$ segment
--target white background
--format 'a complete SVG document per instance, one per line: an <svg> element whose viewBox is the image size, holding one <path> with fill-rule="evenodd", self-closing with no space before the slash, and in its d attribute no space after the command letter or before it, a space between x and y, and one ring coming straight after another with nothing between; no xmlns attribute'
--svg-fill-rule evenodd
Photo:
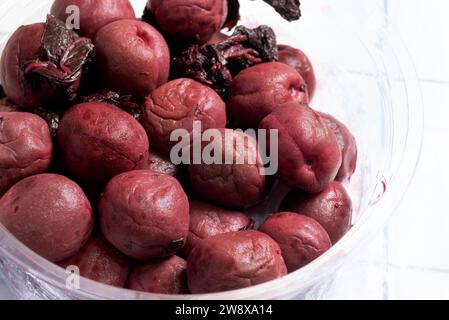
<svg viewBox="0 0 449 320"><path fill-rule="evenodd" d="M425 135L421 161L411 187L384 233L376 239L359 260L345 267L338 275L338 284L329 297L336 298L367 299L449 299L449 139L449 128L448 124L449 108L449 22L445 13L449 8L449 2L442 0L340 0L356 15L373 5L383 9L389 18L389 23L393 24L399 31L414 60L420 80L424 99L425 117Z"/></svg>
<svg viewBox="0 0 449 320"><path fill-rule="evenodd" d="M336 285L328 295L328 298L361 299L449 299L449 169L449 130L448 126L449 108L449 22L446 15L449 10L449 2L444 0L338 0L355 16L362 16L365 11L374 7L386 13L389 20L399 31L415 62L422 87L425 107L425 134L422 158L412 186L388 226L355 261L344 266L336 278ZM13 298L8 292L0 280L0 298Z"/></svg>

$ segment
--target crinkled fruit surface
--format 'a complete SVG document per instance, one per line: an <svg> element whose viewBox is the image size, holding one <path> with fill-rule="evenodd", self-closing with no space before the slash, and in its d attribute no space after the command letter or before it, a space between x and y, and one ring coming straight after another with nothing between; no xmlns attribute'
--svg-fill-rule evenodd
<svg viewBox="0 0 449 320"><path fill-rule="evenodd" d="M257 127L262 119L283 104L294 102L305 103L309 102L306 83L299 73L290 67L284 64L276 62L270 62L257 65L244 70L235 77L232 83L229 91L228 108L229 116L240 125L247 127Z"/></svg>
<svg viewBox="0 0 449 320"><path fill-rule="evenodd" d="M156 149L168 156L173 146L179 142L169 140L173 131L179 129L183 129L192 134L194 121L200 121L203 132L204 130L216 128L224 128L226 125L226 109L225 104L218 94L212 89L200 83L190 79L182 78L167 83L155 90L147 97L143 106L143 113L141 118L141 122L148 133L151 145Z"/></svg>
<svg viewBox="0 0 449 320"><path fill-rule="evenodd" d="M123 95L131 95L142 98L149 94L158 87L167 82L169 74L170 60L170 54L168 46L161 34L154 28L146 23L136 20L120 20L111 23L101 28L96 35L94 41L97 51L96 66L100 81L105 88L116 92Z"/></svg>
<svg viewBox="0 0 449 320"><path fill-rule="evenodd" d="M125 286L129 271L129 264L128 259L104 239L102 235L98 233L94 233L85 245L73 256L59 263L61 267L66 268L72 266L78 267L80 271L80 275L89 279L109 285L122 288Z"/></svg>
<svg viewBox="0 0 449 320"><path fill-rule="evenodd" d="M151 14L156 23L162 32L174 40L189 44L194 43L203 44L209 40L212 36L222 28L226 20L228 13L228 7L227 0L150 0L147 5L147 14Z"/></svg>
<svg viewBox="0 0 449 320"><path fill-rule="evenodd" d="M356 141L354 137L345 124L344 124L332 116L324 113L320 113L321 117L325 120L330 130L336 135L338 143L342 153L342 164L335 180L342 182L350 180L356 169L357 164L358 150Z"/></svg>
<svg viewBox="0 0 449 320"><path fill-rule="evenodd" d="M312 99L315 93L316 87L316 78L313 66L310 60L306 54L302 50L286 45L279 45L279 62L283 63L289 66L294 69L302 76L305 81L307 85L307 89L308 93L310 99Z"/></svg>
<svg viewBox="0 0 449 320"><path fill-rule="evenodd" d="M319 194L313 195L305 193L299 190L295 190L290 193L284 201L282 209L295 212L311 217L320 223L327 231L333 243L335 243L343 237L348 232L351 227L352 219L352 202L349 195L341 183L335 181L327 188Z"/></svg>
<svg viewBox="0 0 449 320"><path fill-rule="evenodd" d="M186 268L187 270L187 262L183 259L177 256L173 256L168 258L150 261L150 262L141 263L134 267L128 279L127 286L130 289L143 292L162 294L187 294L188 292Z"/></svg>
<svg viewBox="0 0 449 320"><path fill-rule="evenodd" d="M22 112L0 112L0 196L4 194L8 189L23 178L33 175L43 173L47 170L51 163L53 148L53 144L47 123L41 118L33 114Z"/></svg>
<svg viewBox="0 0 449 320"><path fill-rule="evenodd" d="M282 212L273 215L266 220L258 230L265 233L272 237L280 246L284 260L287 266L289 272L293 272L310 263L328 250L332 245L330 238L326 231L318 222L311 218L306 216L291 212Z"/></svg>
<svg viewBox="0 0 449 320"><path fill-rule="evenodd" d="M166 257L174 254L182 249L187 239L189 226L189 205L187 197L179 182L173 177L145 170L137 170L118 175L110 181L100 199L99 210L101 228L107 240L123 253L130 257L140 260L152 259Z"/></svg>
<svg viewBox="0 0 449 320"><path fill-rule="evenodd" d="M75 106L65 113L57 132L57 138L59 146L62 150L66 166L72 174L84 183L92 183L98 185L105 183L109 179L121 173L135 169L147 161L149 149L148 138L144 129L132 116L115 106L101 103L83 103Z"/></svg>
<svg viewBox="0 0 449 320"><path fill-rule="evenodd" d="M266 234L256 231L238 231L219 235L203 240L194 248L189 257L187 269L189 288L191 292L195 294L220 292L244 288L259 284L279 278L287 274L287 269L281 254L281 250L278 244Z"/></svg>
<svg viewBox="0 0 449 320"><path fill-rule="evenodd" d="M40 23L20 27L10 38L3 52L0 64L1 81L7 96L15 103L31 110L50 106L54 109L63 109L68 103L76 98L83 74L87 69L95 55L95 49L91 40L87 38L80 38L78 34L68 28L64 22L49 14L46 23Z"/></svg>
<svg viewBox="0 0 449 320"><path fill-rule="evenodd" d="M183 252L188 256L194 247L202 240L220 234L251 229L253 225L253 221L247 217L244 213L236 211L227 210L207 203L196 200L190 200L190 222L189 235L185 246Z"/></svg>
<svg viewBox="0 0 449 320"><path fill-rule="evenodd" d="M123 19L134 19L136 18L134 10L129 0L97 0L93 1L79 0L55 0L51 9L51 13L59 19L63 21L73 22L72 16L74 13L70 6L76 6L79 10L80 25L78 29L74 29L78 34L92 39L100 28L112 22Z"/></svg>
<svg viewBox="0 0 449 320"><path fill-rule="evenodd" d="M264 191L265 187L265 183L264 168L256 141L250 136L242 132L236 131L229 129L219 129L217 139L213 139L212 143L203 142L203 155L205 152L205 148L216 150L218 155L216 158L219 163L207 164L201 160L201 164L193 164L189 166L189 172L191 184L194 191L200 196L215 203L231 208L244 208L253 204L260 198ZM225 164L226 159L232 159L232 164Z"/></svg>
<svg viewBox="0 0 449 320"><path fill-rule="evenodd" d="M292 186L299 188L311 193L318 193L326 189L335 178L341 165L342 157L335 135L328 128L326 124L319 114L306 105L301 105L297 103L291 103L278 108L260 122L260 129L271 130L278 130L279 164L279 168L278 175ZM272 142L270 141L268 148Z"/></svg>
<svg viewBox="0 0 449 320"><path fill-rule="evenodd" d="M44 32L45 23L34 24L23 26L16 30L7 43L3 51L0 63L0 79L6 95L14 102L19 105L24 105L31 109L41 106L45 102L51 100L55 100L58 94L48 84L41 87L35 87L35 83L33 83L25 76L23 67L27 62L39 59L44 60L46 55L44 50L41 45L41 39Z"/></svg>
<svg viewBox="0 0 449 320"><path fill-rule="evenodd" d="M48 260L54 262L59 262L75 254L87 242L93 227L93 215L91 206L82 189L74 182L63 176L52 174L42 174L25 178L12 187L0 200L0 222L18 239L32 250Z"/></svg>

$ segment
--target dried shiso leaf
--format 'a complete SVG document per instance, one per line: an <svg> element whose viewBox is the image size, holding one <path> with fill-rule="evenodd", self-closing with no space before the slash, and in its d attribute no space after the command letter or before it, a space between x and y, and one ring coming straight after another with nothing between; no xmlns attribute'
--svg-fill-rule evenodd
<svg viewBox="0 0 449 320"><path fill-rule="evenodd" d="M288 21L290 21L299 20L301 16L300 4L300 0L262 0L274 8L282 17Z"/></svg>
<svg viewBox="0 0 449 320"><path fill-rule="evenodd" d="M300 4L300 0L262 0L274 8L284 19L288 21L292 21L299 20L301 16ZM229 30L236 26L240 18L239 12L240 10L240 4L239 0L228 0L228 16L225 23L224 27L228 28Z"/></svg>
<svg viewBox="0 0 449 320"><path fill-rule="evenodd" d="M172 68L174 77L186 77L191 78L215 89L221 96L225 97L227 89L232 80L234 75L247 68L260 63L269 62L278 60L278 51L276 37L274 32L269 26L260 26L254 29L250 29L243 26L238 26L231 37L217 44L204 46L192 45L184 52L180 56L173 59Z"/></svg>
<svg viewBox="0 0 449 320"><path fill-rule="evenodd" d="M94 59L95 53L95 47L90 39L79 37L74 31L67 28L64 22L51 15L48 15L44 31L41 42L42 47L46 53L47 57L47 61L36 60L27 62L23 65L25 76L38 75L43 78L56 88L70 101L75 99L77 89L82 73L90 62Z"/></svg>
<svg viewBox="0 0 449 320"><path fill-rule="evenodd" d="M84 96L79 98L80 102L87 103L91 102L112 104L118 107L132 115L135 119L139 119L141 114L141 110L140 106L136 103L132 101L132 97L128 95L124 96L120 96L119 94L112 91L103 90L97 93L88 96Z"/></svg>

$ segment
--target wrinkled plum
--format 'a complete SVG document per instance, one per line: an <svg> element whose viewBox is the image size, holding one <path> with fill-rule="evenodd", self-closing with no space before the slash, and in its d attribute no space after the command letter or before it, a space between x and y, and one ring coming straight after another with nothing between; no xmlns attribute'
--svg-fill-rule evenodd
<svg viewBox="0 0 449 320"><path fill-rule="evenodd" d="M163 294L184 294L188 293L186 268L187 270L187 262L183 259L177 256L173 256L168 258L138 264L131 272L127 284L128 288L136 291Z"/></svg>
<svg viewBox="0 0 449 320"><path fill-rule="evenodd" d="M202 240L220 234L251 229L254 222L241 212L233 211L228 210L196 200L192 200L190 203L190 222L189 235L185 246L183 252L188 256L192 249Z"/></svg>
<svg viewBox="0 0 449 320"><path fill-rule="evenodd" d="M311 217L320 223L327 231L333 243L335 243L343 237L351 227L352 217L352 202L349 195L341 183L335 181L326 189L320 193L315 195L308 194L298 190L294 190L287 196L282 205L283 210L293 211Z"/></svg>
<svg viewBox="0 0 449 320"><path fill-rule="evenodd" d="M171 134L174 130L183 129L190 133L193 132L194 121L201 121L202 130L217 128L225 128L226 124L226 108L224 103L218 94L210 88L202 84L190 79L182 78L167 83L155 90L147 97L143 106L143 112L141 121L148 134L152 147L158 150L168 156L173 146L177 144L177 141L171 141Z"/></svg>
<svg viewBox="0 0 449 320"><path fill-rule="evenodd" d="M22 112L0 112L0 196L4 194L9 188L22 179L32 175L43 173L49 168L52 159L53 145L48 125L43 119L33 114Z"/></svg>
<svg viewBox="0 0 449 320"><path fill-rule="evenodd" d="M101 228L107 240L123 253L135 259L144 260L166 257L174 254L182 249L187 239L189 226L189 205L187 197L179 182L173 177L145 170L137 170L118 175L110 181L100 199L99 212Z"/></svg>
<svg viewBox="0 0 449 320"><path fill-rule="evenodd" d="M315 93L316 87L316 78L313 66L310 60L307 56L302 50L285 45L279 45L279 62L283 63L291 67L297 71L301 75L305 81L307 85L307 89L308 93L310 99L312 99Z"/></svg>
<svg viewBox="0 0 449 320"><path fill-rule="evenodd" d="M91 206L82 189L74 182L63 176L52 174L42 174L25 178L12 187L0 200L0 222L6 228L20 241L41 256L52 262L59 262L74 255L87 242L93 227L93 214Z"/></svg>
<svg viewBox="0 0 449 320"><path fill-rule="evenodd" d="M38 23L21 27L13 34L4 48L0 63L0 79L6 95L16 104L25 106L31 109L41 106L44 103L53 100L57 100L58 96L57 92L46 83L41 86L36 87L36 81L32 82L29 78L25 77L24 70L25 63L35 60L44 60L46 56L45 52L41 45L41 39L44 32L45 23Z"/></svg>
<svg viewBox="0 0 449 320"><path fill-rule="evenodd" d="M83 103L75 106L65 113L57 132L57 138L59 146L62 150L66 166L71 173L84 183L92 183L99 186L118 174L135 169L147 161L149 150L148 138L144 129L131 115L114 106L101 103Z"/></svg>
<svg viewBox="0 0 449 320"><path fill-rule="evenodd" d="M244 70L236 76L231 85L229 92L228 106L229 116L240 125L247 127L257 127L261 120L283 104L294 102L305 103L309 102L307 91L307 87L304 80L298 72L284 64L276 62L270 62L257 65Z"/></svg>
<svg viewBox="0 0 449 320"><path fill-rule="evenodd" d="M128 259L104 239L103 235L97 234L93 234L86 244L73 256L59 263L60 266L64 268L75 266L79 268L80 274L82 276L98 282L117 287L124 287L129 274L129 264Z"/></svg>
<svg viewBox="0 0 449 320"><path fill-rule="evenodd" d="M158 87L167 82L169 74L170 56L168 46L161 34L151 26L143 22L135 20L118 20L107 25L101 28L96 35L94 41L97 51L96 66L100 81L105 88L116 92L122 95L132 95L138 98L143 98Z"/></svg>
<svg viewBox="0 0 449 320"><path fill-rule="evenodd" d="M59 19L65 22L72 22L73 11L70 6L77 6L79 10L80 28L75 30L79 35L91 38L93 38L100 28L114 21L125 19L134 19L136 18L134 10L129 0L97 0L93 1L79 0L55 0L51 9L51 13Z"/></svg>
<svg viewBox="0 0 449 320"><path fill-rule="evenodd" d="M210 150L214 150L214 163L210 164L201 161L201 164L193 164L189 166L190 179L193 190L202 197L215 203L231 208L245 208L252 205L260 198L264 191L265 185L264 167L262 162L257 143L254 138L242 132L236 131L229 129L217 129L218 137L209 143L203 142L202 149L204 155L206 147ZM226 164L226 159L231 159L232 164Z"/></svg>
<svg viewBox="0 0 449 320"><path fill-rule="evenodd" d="M226 20L228 13L228 7L227 0L150 0L147 5L145 16L150 16L162 32L171 38L177 41L188 44L194 43L203 44L209 40L212 36L222 28Z"/></svg>
<svg viewBox="0 0 449 320"><path fill-rule="evenodd" d="M320 113L321 116L326 122L331 131L336 135L339 146L342 153L342 164L335 180L342 182L350 180L356 169L357 163L358 152L357 145L356 141L354 137L347 127L341 122L330 115L322 113Z"/></svg>
<svg viewBox="0 0 449 320"><path fill-rule="evenodd" d="M259 128L269 130L278 130L279 164L279 169L278 174L281 178L292 186L299 188L311 193L318 193L326 189L335 178L342 162L342 155L336 137L328 128L325 122L318 113L314 111L306 105L301 105L297 103L291 103L275 109L272 113L261 121ZM268 147L274 142L270 141Z"/></svg>
<svg viewBox="0 0 449 320"><path fill-rule="evenodd" d="M328 250L332 245L330 238L326 231L318 222L311 218L306 216L291 212L282 212L273 215L266 220L258 230L265 233L272 237L279 245L281 249L283 257L289 272L293 272L310 263Z"/></svg>
<svg viewBox="0 0 449 320"><path fill-rule="evenodd" d="M256 231L238 231L219 235L203 240L194 248L189 257L187 269L189 288L192 293L211 293L245 288L279 278L287 274L287 269L281 254L281 250L278 244L266 234Z"/></svg>

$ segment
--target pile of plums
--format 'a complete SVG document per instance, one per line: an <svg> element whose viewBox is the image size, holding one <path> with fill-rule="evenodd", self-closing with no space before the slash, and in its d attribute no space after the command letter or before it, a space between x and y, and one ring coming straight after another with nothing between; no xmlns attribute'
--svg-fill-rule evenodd
<svg viewBox="0 0 449 320"><path fill-rule="evenodd" d="M147 292L167 294L210 293L244 288L279 278L312 262L339 241L351 227L352 205L344 186L356 170L357 150L355 139L346 126L331 116L314 111L309 105L315 93L316 79L311 62L301 50L285 45L277 45L270 27L255 29L240 28L232 37L221 32L229 18L228 0L149 0L143 19L137 19L129 0L55 0L46 22L22 26L12 35L2 53L0 64L1 95L0 110L0 223L18 239L38 254L62 267L77 266L82 276L110 285ZM243 138L245 145L225 144L225 138L212 140L211 144L226 145L217 157L227 158L246 151L257 160L253 163L200 163L175 165L170 156L174 145L170 135L177 129L185 129L192 144L194 120L201 123L201 130L216 129L224 137ZM264 176L259 141L238 128L268 129L278 132L279 170L275 176ZM79 29L71 30L66 23L71 19L73 5L78 6L80 14ZM186 68L184 78L171 71L174 61L181 72ZM250 212L256 212L266 220L256 222ZM288 190L281 195L276 190L280 185ZM200 144L200 152L211 146Z"/></svg>

